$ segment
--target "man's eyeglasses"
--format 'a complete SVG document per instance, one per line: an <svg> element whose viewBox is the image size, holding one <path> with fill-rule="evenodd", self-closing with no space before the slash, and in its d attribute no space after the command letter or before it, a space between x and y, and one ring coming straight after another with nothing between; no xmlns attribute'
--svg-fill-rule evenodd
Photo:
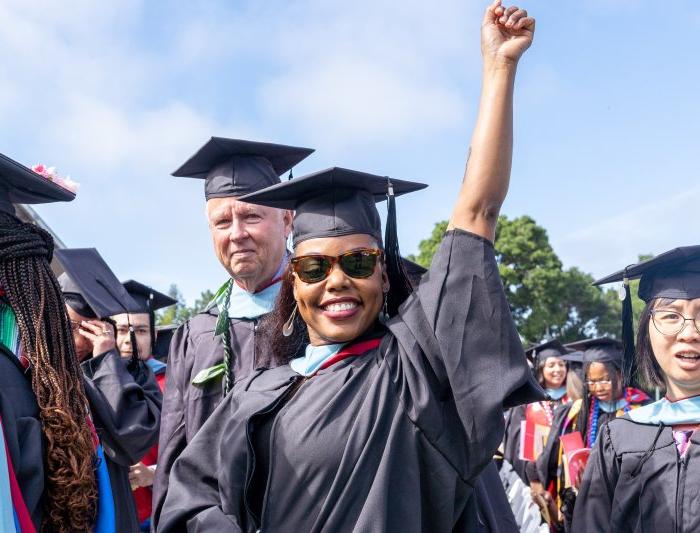
<svg viewBox="0 0 700 533"><path fill-rule="evenodd" d="M317 283L327 278L330 274L334 264L338 263L343 272L353 278L368 278L373 274L378 260L382 255L382 251L377 249L358 249L336 256L313 254L295 257L291 259L292 268L299 278L306 283Z"/></svg>

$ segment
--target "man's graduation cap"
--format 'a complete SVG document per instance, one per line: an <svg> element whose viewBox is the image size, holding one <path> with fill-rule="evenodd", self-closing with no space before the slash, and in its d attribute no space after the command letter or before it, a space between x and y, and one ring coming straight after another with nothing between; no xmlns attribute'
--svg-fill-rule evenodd
<svg viewBox="0 0 700 533"><path fill-rule="evenodd" d="M138 313L140 308L138 303L133 299L102 258L95 248L85 248L81 249L57 249L55 253L58 260L65 271L58 279L67 304L78 313L89 318L107 319L114 315L125 313ZM129 325L130 332L133 349L133 360L139 358L133 328Z"/></svg>
<svg viewBox="0 0 700 533"><path fill-rule="evenodd" d="M314 149L219 137L213 137L171 175L178 177L205 179L205 198L234 197L245 195L280 182L279 176L313 153Z"/></svg>
<svg viewBox="0 0 700 533"><path fill-rule="evenodd" d="M388 301L389 313L393 315L412 289L400 256L397 235L395 197L400 195L427 188L426 184L395 179L337 167L325 170L273 185L259 191L240 197L241 201L282 209L295 210L292 238L294 247L305 240L327 237L337 237L354 234L366 234L375 238L384 249L387 271L391 285ZM381 221L375 203L388 199L388 210L385 237L382 240Z"/></svg>
<svg viewBox="0 0 700 533"><path fill-rule="evenodd" d="M15 215L13 204L17 203L24 204L36 204L66 201L71 201L76 197L73 192L60 186L32 170L0 153L0 211Z"/></svg>
<svg viewBox="0 0 700 533"><path fill-rule="evenodd" d="M150 325L151 341L152 346L155 350L156 344L155 311L167 307L177 304L177 300L135 280L128 280L122 284L131 297L135 300L139 307L139 313L148 313Z"/></svg>
<svg viewBox="0 0 700 533"><path fill-rule="evenodd" d="M636 368L632 305L629 280L640 279L638 294L641 299L647 303L658 298L681 299L694 299L700 297L700 245L676 248L648 260L630 266L595 282L595 286L615 282L623 282L624 294L622 309L622 336L624 352L623 373L626 384L632 380Z"/></svg>

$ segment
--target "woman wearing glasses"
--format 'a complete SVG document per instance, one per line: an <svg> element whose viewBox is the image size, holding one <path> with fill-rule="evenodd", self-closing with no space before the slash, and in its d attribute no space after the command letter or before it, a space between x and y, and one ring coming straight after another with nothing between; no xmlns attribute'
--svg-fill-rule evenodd
<svg viewBox="0 0 700 533"><path fill-rule="evenodd" d="M267 318L269 349L290 363L272 370L261 370L239 382L173 465L158 530L317 531L483 531L483 509L493 502L473 498L475 481L490 462L503 436L503 407L545 398L527 365L501 284L492 243L499 209L508 189L512 148L512 94L517 61L533 40L534 22L521 8L503 8L497 1L487 9L482 27L484 82L480 113L472 143L472 154L447 233L430 269L413 293L401 266L396 233L394 196L424 188L419 184L336 168L282 183L240 198L256 204L294 210L292 267L281 289L276 311ZM375 202L388 199L389 210L385 238Z"/></svg>
<svg viewBox="0 0 700 533"><path fill-rule="evenodd" d="M700 245L673 250L599 281L603 283L640 278L639 297L647 303L641 316L637 335L636 362L640 377L649 385L665 388L665 397L659 401L630 412L602 428L589 461L574 514L574 531L700 531L700 442L695 431L700 425ZM627 312L622 330L629 333L625 352L626 368L633 368L635 350L632 335L632 316ZM631 297L627 289L627 304Z"/></svg>
<svg viewBox="0 0 700 533"><path fill-rule="evenodd" d="M555 413L551 431L544 450L537 462L537 481L551 492L540 493L550 504L550 514L554 527L561 529L570 525L580 479L572 479L567 464L567 454L574 450L568 443L574 442L562 436L580 434L579 448L593 448L606 422L621 416L647 403L650 399L644 392L632 387L625 387L621 370L623 357L622 343L613 339L597 338L566 345L583 351L584 374L585 378L582 398L560 408ZM552 492L556 495L554 499L549 496Z"/></svg>

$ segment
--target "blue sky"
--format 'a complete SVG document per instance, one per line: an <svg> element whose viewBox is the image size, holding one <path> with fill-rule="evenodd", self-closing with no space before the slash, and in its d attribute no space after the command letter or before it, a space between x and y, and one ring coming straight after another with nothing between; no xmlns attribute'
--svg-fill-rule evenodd
<svg viewBox="0 0 700 533"><path fill-rule="evenodd" d="M0 3L0 151L26 164L47 163L81 183L78 199L71 204L40 206L36 209L69 247L96 246L120 278L135 278L164 290L175 281L190 303L204 289L217 287L227 276L213 255L205 219L202 182L168 176L212 134L315 147L317 151L297 168L296 175L335 165L427 182L431 188L399 201L400 235L403 253L412 253L438 220L447 218L461 180L479 93L479 28L484 1L297 0L168 2L147 0L38 2L7 0ZM629 0L584 0L557 2L539 0L523 4L537 20L536 42L521 63L516 92L516 134L512 186L503 211L508 216L531 215L548 230L553 246L564 262L598 276L633 262L639 253L659 253L674 246L700 243L698 163L700 131L700 62L697 57L700 10L696 3Z"/></svg>

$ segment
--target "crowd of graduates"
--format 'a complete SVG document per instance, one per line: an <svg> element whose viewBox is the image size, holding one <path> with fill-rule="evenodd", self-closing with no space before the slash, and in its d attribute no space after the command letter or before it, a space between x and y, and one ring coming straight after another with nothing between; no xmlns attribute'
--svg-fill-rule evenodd
<svg viewBox="0 0 700 533"><path fill-rule="evenodd" d="M69 201L76 197L71 185L43 167L29 168L0 155L0 451L0 531L174 532L179 531L465 531L513 532L518 530L497 468L507 461L528 486L551 531L697 531L700 524L697 428L700 424L700 245L677 248L602 279L598 283L622 282L621 338L584 339L566 345L552 338L524 350L510 312L493 245L499 212L509 187L513 139L513 98L517 65L534 38L535 22L525 10L496 1L487 8L482 22L483 90L465 174L443 240L427 271L401 257L397 235L397 197L425 189L426 184L336 167L292 179L291 168L312 154L313 149L213 136L172 174L202 180L213 251L229 277L206 308L175 329L156 331L155 312L176 302L138 280L120 281L95 248L56 249L48 232L17 217L14 205ZM639 279L639 297L647 303L634 336L629 280ZM376 204L385 202L387 215L384 231Z"/></svg>

